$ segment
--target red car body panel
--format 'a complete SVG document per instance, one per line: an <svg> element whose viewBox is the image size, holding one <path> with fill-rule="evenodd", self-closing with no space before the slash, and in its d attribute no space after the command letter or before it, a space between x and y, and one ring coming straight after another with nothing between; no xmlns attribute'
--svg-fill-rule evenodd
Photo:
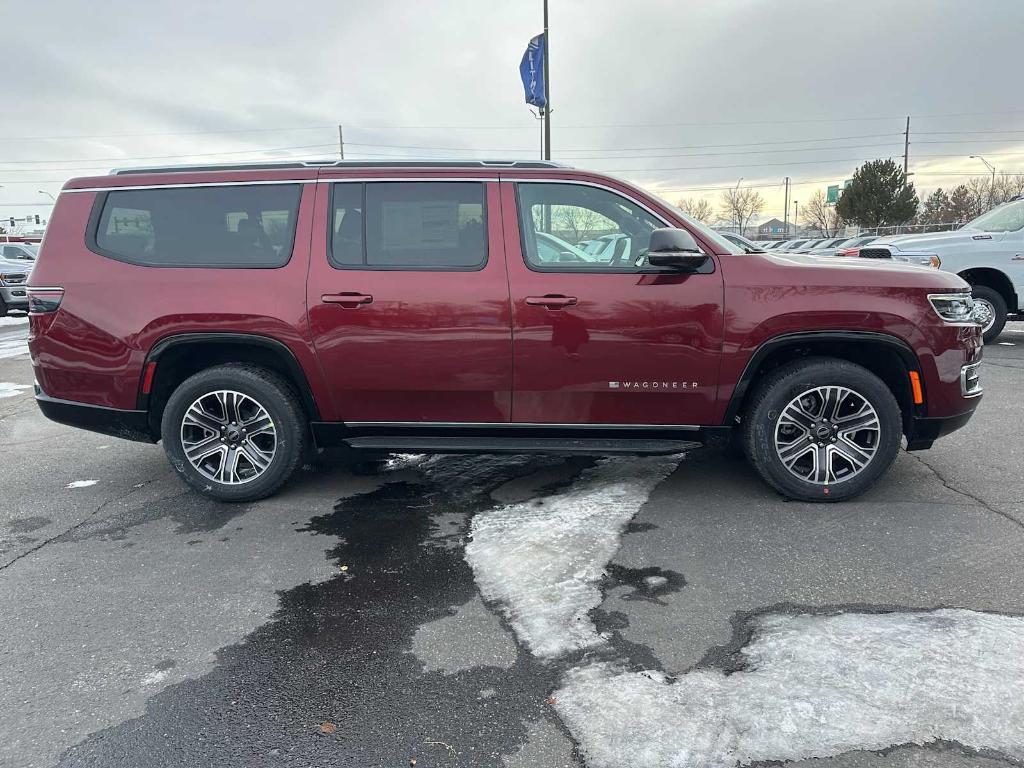
<svg viewBox="0 0 1024 768"><path fill-rule="evenodd" d="M512 344L508 286L497 183L486 181L486 227L488 258L479 271L420 271L339 269L329 265L327 251L329 184L317 184L317 202L307 296L312 337L333 399L334 412L345 422L454 422L505 423L511 419L512 377ZM322 301L323 295L356 292L372 297L372 303L347 307ZM373 174L324 172L323 179L376 178ZM461 179L493 177L493 174L447 174Z"/></svg>

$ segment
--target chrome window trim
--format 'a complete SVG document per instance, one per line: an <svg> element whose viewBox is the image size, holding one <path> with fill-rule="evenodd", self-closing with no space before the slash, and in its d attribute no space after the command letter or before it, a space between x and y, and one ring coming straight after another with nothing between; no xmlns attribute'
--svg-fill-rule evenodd
<svg viewBox="0 0 1024 768"><path fill-rule="evenodd" d="M672 228L680 228L665 219L663 215L653 210L648 206L617 188L595 182L573 179L502 177L500 181L518 183L539 183L588 186L608 191L626 199L644 210L667 227Z"/></svg>
<svg viewBox="0 0 1024 768"><path fill-rule="evenodd" d="M565 423L481 422L388 421L348 421L343 423L347 427L359 428L374 427L442 427L473 428L544 428L596 430L602 429L623 430L648 429L656 429L686 431L697 431L701 428L696 425L650 424L569 424Z"/></svg>

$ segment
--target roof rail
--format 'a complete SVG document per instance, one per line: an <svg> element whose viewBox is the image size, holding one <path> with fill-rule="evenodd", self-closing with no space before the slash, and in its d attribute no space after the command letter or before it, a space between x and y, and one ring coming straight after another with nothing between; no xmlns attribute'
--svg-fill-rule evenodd
<svg viewBox="0 0 1024 768"><path fill-rule="evenodd" d="M496 160L347 160L324 159L299 161L292 160L211 164L196 164L149 166L112 169L110 175L128 175L133 174L236 170L292 169L325 167L330 168L504 168L520 169L541 168L567 168L564 164L550 161Z"/></svg>

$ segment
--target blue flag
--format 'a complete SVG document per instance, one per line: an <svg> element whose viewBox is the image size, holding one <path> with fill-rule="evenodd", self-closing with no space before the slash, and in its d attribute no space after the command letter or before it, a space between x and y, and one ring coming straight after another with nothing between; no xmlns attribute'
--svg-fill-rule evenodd
<svg viewBox="0 0 1024 768"><path fill-rule="evenodd" d="M546 108L546 92L544 78L544 33L533 37L530 41L521 61L520 72L524 87L526 103L536 106L542 109Z"/></svg>

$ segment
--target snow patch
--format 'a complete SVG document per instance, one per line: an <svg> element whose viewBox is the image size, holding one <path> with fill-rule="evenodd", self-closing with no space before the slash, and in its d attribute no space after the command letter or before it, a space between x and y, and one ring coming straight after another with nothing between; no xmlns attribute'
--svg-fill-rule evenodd
<svg viewBox="0 0 1024 768"><path fill-rule="evenodd" d="M29 353L27 342L26 338L15 338L13 339L0 339L0 359L13 359Z"/></svg>
<svg viewBox="0 0 1024 768"><path fill-rule="evenodd" d="M21 316L10 316L0 317L0 326L9 326L24 325L28 323L28 317L26 314Z"/></svg>
<svg viewBox="0 0 1024 768"><path fill-rule="evenodd" d="M32 389L32 385L23 385L6 382L0 382L0 398L14 397L19 394L24 390Z"/></svg>
<svg viewBox="0 0 1024 768"><path fill-rule="evenodd" d="M785 761L829 756L856 749L876 750L903 743L923 744L937 739L952 740L976 749L993 749L1020 760L1024 755L1024 619L962 610L938 610L921 613L810 615L770 615L757 620L753 641L741 651L748 668L729 675L714 669L697 670L672 680L657 672L631 672L605 662L571 670L554 696L557 710L581 746L588 765L598 768L620 766L626 754L632 767L725 768L757 761Z"/></svg>
<svg viewBox="0 0 1024 768"><path fill-rule="evenodd" d="M73 481L67 484L66 489L74 489L88 487L94 485L99 481L95 480L76 480L78 481Z"/></svg>
<svg viewBox="0 0 1024 768"><path fill-rule="evenodd" d="M160 670L147 673L141 680L141 686L147 686L155 685L166 679L169 675L169 670Z"/></svg>
<svg viewBox="0 0 1024 768"><path fill-rule="evenodd" d="M1007 346L1015 346L1015 343L1011 342L998 342L998 345Z"/></svg>
<svg viewBox="0 0 1024 768"><path fill-rule="evenodd" d="M499 602L515 633L534 655L547 659L605 642L586 614L602 601L598 585L605 565L617 551L620 532L646 501L653 489L677 468L681 456L652 458L609 458L584 471L570 487L558 493L498 507L478 514L471 523L472 540L466 545L465 556L485 599Z"/></svg>

